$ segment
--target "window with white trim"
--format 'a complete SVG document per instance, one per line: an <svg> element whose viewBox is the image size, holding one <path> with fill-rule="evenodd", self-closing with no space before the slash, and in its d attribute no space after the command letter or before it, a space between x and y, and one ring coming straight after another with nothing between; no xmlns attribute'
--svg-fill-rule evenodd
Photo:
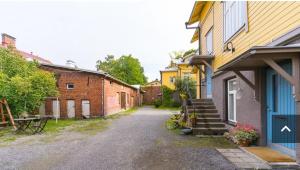
<svg viewBox="0 0 300 170"><path fill-rule="evenodd" d="M67 83L67 89L74 89L74 84L72 83Z"/></svg>
<svg viewBox="0 0 300 170"><path fill-rule="evenodd" d="M208 55L212 54L213 52L213 38L212 29L210 29L210 30L206 35L206 51Z"/></svg>
<svg viewBox="0 0 300 170"><path fill-rule="evenodd" d="M224 42L226 42L228 40L246 24L247 10L247 2L245 1L224 1L223 8L224 14L223 18L224 22Z"/></svg>

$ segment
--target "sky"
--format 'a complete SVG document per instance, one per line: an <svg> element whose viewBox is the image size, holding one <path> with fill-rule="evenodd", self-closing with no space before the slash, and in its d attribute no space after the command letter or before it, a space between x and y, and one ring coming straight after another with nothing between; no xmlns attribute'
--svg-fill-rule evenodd
<svg viewBox="0 0 300 170"><path fill-rule="evenodd" d="M10 2L0 1L1 13L0 33L6 33L16 38L16 45L18 49L36 54L49 60L55 64L65 65L67 60L71 60L75 61L78 67L88 69L95 70L96 60L104 60L108 53L118 57L124 54L130 54L139 59L144 69L149 81L156 79L160 79L160 75L159 71L168 65L170 60L169 53L175 50L187 50L191 48L197 48L197 43L190 44L190 40L193 34L193 30L186 30L184 24L189 18L194 2L189 0L112 0L90 1L69 1L64 2L52 1L16 1Z"/></svg>

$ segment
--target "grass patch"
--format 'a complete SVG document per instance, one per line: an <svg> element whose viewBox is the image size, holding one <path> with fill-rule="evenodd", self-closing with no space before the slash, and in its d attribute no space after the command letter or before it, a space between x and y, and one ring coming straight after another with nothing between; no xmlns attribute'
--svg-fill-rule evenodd
<svg viewBox="0 0 300 170"><path fill-rule="evenodd" d="M139 109L136 107L133 108L131 108L125 111L123 111L113 114L106 116L105 115L105 119L115 119L119 118L123 116L127 116L132 114L133 113Z"/></svg>
<svg viewBox="0 0 300 170"><path fill-rule="evenodd" d="M162 105L158 107L154 107L157 109L164 110L169 110L178 111L182 108L180 107L172 107L162 106Z"/></svg>
<svg viewBox="0 0 300 170"><path fill-rule="evenodd" d="M86 134L93 135L98 134L96 133L101 132L108 128L109 122L106 120L102 118L98 119L88 120L84 120L76 121L76 122L73 127L69 130L71 131L78 132Z"/></svg>
<svg viewBox="0 0 300 170"><path fill-rule="evenodd" d="M211 137L207 136L209 137L187 137L186 139L178 140L174 141L174 145L178 147L187 147L204 148L221 148L225 149L230 148L237 148L237 145L236 145L230 141L223 137Z"/></svg>
<svg viewBox="0 0 300 170"><path fill-rule="evenodd" d="M94 135L107 129L109 125L111 122L110 120L116 119L121 117L122 116L130 115L131 114L137 110L137 108L132 108L125 111L110 115L104 118L87 119L83 120L67 119L59 119L56 124L56 120L49 120L47 123L43 132L46 135L40 140L48 143L49 142L55 141L55 139L60 133L64 131L68 132L78 132L83 134ZM32 133L15 133L15 132L11 126L1 129L0 130L0 146L5 146L11 142L12 142L21 137L24 137L29 135Z"/></svg>
<svg viewBox="0 0 300 170"><path fill-rule="evenodd" d="M72 125L77 121L74 119L59 119L56 124L56 120L49 120L47 123L47 124L44 129L44 132L49 133L55 133L59 132Z"/></svg>

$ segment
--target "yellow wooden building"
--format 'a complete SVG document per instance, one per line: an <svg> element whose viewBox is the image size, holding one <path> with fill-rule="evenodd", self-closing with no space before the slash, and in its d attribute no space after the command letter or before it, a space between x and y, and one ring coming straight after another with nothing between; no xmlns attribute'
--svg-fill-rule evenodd
<svg viewBox="0 0 300 170"><path fill-rule="evenodd" d="M172 64L168 67L164 68L166 69L160 71L161 77L161 84L164 86L166 86L174 90L175 88L174 84L177 77L178 78L189 78L195 81L197 83L195 83L197 91L197 93L196 97L198 98L200 97L199 77L199 70L195 67L189 65L190 56L185 57L187 58L176 60L171 62Z"/></svg>
<svg viewBox="0 0 300 170"><path fill-rule="evenodd" d="M193 56L190 61L190 65L198 66L203 74L206 75L201 78L205 79L205 83L201 84L201 98L212 98L224 122L234 126L238 123L249 124L256 128L260 134L258 144L268 146L281 152L286 153L300 160L300 154L295 141L286 142L290 139L295 139L295 136L283 136L283 140L280 143L273 140L272 135L281 133L273 125L277 124L271 117L278 115L300 115L300 2L267 1L196 1L186 24L187 29L196 29L191 42L199 42L199 54Z"/></svg>

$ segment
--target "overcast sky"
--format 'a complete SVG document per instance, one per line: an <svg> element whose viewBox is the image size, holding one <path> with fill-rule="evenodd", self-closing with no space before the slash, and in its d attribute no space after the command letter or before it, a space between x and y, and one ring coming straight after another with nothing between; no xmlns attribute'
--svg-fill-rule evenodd
<svg viewBox="0 0 300 170"><path fill-rule="evenodd" d="M107 54L112 54L118 57L124 54L131 54L139 59L145 69L145 73L149 80L160 78L159 70L164 68L169 62L169 52L176 50L183 50L197 47L197 43L193 45L189 43L194 30L186 30L184 24L188 19L194 3L194 1L178 0L129 0L125 1L117 0L105 0L107 1L73 2L69 1L63 2L0 2L1 10L1 14L0 32L9 34L16 37L18 49L36 54L50 60L55 64L64 65L68 59L75 61L79 67L95 70L95 65L97 60L103 60Z"/></svg>

